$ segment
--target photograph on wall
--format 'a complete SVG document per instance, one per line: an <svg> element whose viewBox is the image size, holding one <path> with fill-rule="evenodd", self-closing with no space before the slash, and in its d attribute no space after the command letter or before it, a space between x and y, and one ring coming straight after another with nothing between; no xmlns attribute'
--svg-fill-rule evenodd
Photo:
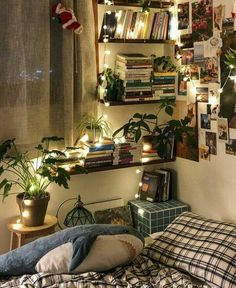
<svg viewBox="0 0 236 288"><path fill-rule="evenodd" d="M209 58L204 58L204 60L200 65L200 82L203 83L218 83L219 81L219 65L218 58L216 57L211 57Z"/></svg>
<svg viewBox="0 0 236 288"><path fill-rule="evenodd" d="M194 42L201 41L205 41L212 37L213 35L213 7L212 0L202 0L199 2L193 2L192 5L192 32L193 40Z"/></svg>
<svg viewBox="0 0 236 288"><path fill-rule="evenodd" d="M214 35L214 36L209 39L210 40L204 41L204 57L219 57L221 53L222 42L222 38L220 38L220 35Z"/></svg>
<svg viewBox="0 0 236 288"><path fill-rule="evenodd" d="M210 132L206 131L206 146L210 147L209 148L209 154L217 155L217 148L216 133L212 132Z"/></svg>
<svg viewBox="0 0 236 288"><path fill-rule="evenodd" d="M214 30L220 32L222 31L222 26L223 20L225 17L225 5L219 4L221 5L219 5L215 7L214 8Z"/></svg>
<svg viewBox="0 0 236 288"><path fill-rule="evenodd" d="M225 148L226 154L232 155L236 155L236 140L234 139L229 139L229 142L225 144Z"/></svg>
<svg viewBox="0 0 236 288"><path fill-rule="evenodd" d="M227 141L229 139L228 134L228 119L226 118L218 118L217 121L217 126L218 136L218 140L225 141Z"/></svg>
<svg viewBox="0 0 236 288"><path fill-rule="evenodd" d="M190 49L183 49L182 52L182 65L188 65L194 63L194 49L192 48L188 48Z"/></svg>
<svg viewBox="0 0 236 288"><path fill-rule="evenodd" d="M211 124L210 115L208 114L200 114L201 120L200 118L201 122L201 128L204 129L211 129Z"/></svg>
<svg viewBox="0 0 236 288"><path fill-rule="evenodd" d="M211 107L211 120L217 120L219 116L220 110L220 105L218 104L214 104L216 105L210 105Z"/></svg>
<svg viewBox="0 0 236 288"><path fill-rule="evenodd" d="M178 95L183 96L187 96L187 81L184 81L185 77L185 74L181 72L178 72Z"/></svg>
<svg viewBox="0 0 236 288"><path fill-rule="evenodd" d="M210 83L208 84L209 92L209 102L214 105L218 104L220 101L220 92L219 94L220 84L218 83Z"/></svg>
<svg viewBox="0 0 236 288"><path fill-rule="evenodd" d="M200 70L198 65L193 64L191 65L190 66L190 76L191 80L199 80L200 78Z"/></svg>
<svg viewBox="0 0 236 288"><path fill-rule="evenodd" d="M193 48L193 41L192 34L185 34L180 36L180 41L182 45L182 49L187 48Z"/></svg>
<svg viewBox="0 0 236 288"><path fill-rule="evenodd" d="M198 102L208 102L209 92L209 91L208 87L196 87L196 98Z"/></svg>
<svg viewBox="0 0 236 288"><path fill-rule="evenodd" d="M195 42L194 45L194 62L203 62L204 60L204 42Z"/></svg>
<svg viewBox="0 0 236 288"><path fill-rule="evenodd" d="M178 29L181 30L185 30L189 28L189 2L184 3L178 4Z"/></svg>
<svg viewBox="0 0 236 288"><path fill-rule="evenodd" d="M204 160L208 160L208 161L210 160L209 147L205 145L200 145L199 150L199 155L200 159Z"/></svg>

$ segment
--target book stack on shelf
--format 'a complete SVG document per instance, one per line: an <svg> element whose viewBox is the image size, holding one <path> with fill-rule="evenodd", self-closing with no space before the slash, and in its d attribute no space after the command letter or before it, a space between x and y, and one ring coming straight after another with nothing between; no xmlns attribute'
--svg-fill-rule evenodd
<svg viewBox="0 0 236 288"><path fill-rule="evenodd" d="M170 169L159 169L152 172L150 172L144 171L142 177L142 182L141 180L142 185L139 192L140 193L140 197L142 200L146 200L152 202L162 202L167 201L170 199L171 193L171 173L172 173Z"/></svg>
<svg viewBox="0 0 236 288"><path fill-rule="evenodd" d="M157 40L169 40L169 27L170 19L171 15L169 11L154 12L152 11L149 13L139 12L131 10L121 10L118 12L104 13L102 26L100 36L100 40L103 42L104 38L113 39L129 39L136 40L134 39Z"/></svg>
<svg viewBox="0 0 236 288"><path fill-rule="evenodd" d="M152 90L154 99L159 100L167 98L173 100L177 99L176 98L176 73L174 72L165 72L167 73L159 72L155 72L153 73L153 77Z"/></svg>
<svg viewBox="0 0 236 288"><path fill-rule="evenodd" d="M124 82L124 90L123 101L139 101L152 100L153 97L151 83L150 79L153 71L152 64L152 58L139 53L137 54L120 54L116 55L116 65L115 72Z"/></svg>
<svg viewBox="0 0 236 288"><path fill-rule="evenodd" d="M89 151L87 154L85 158L84 163L85 168L91 168L108 166L112 166L113 162L113 160L114 142L110 140L109 142L108 140L103 143L98 143L100 144L89 143L85 145L89 147Z"/></svg>
<svg viewBox="0 0 236 288"><path fill-rule="evenodd" d="M128 141L124 143L115 144L115 148L113 156L114 156L113 163L113 165L126 164L140 162L142 148L142 144L140 143L132 142L128 142Z"/></svg>

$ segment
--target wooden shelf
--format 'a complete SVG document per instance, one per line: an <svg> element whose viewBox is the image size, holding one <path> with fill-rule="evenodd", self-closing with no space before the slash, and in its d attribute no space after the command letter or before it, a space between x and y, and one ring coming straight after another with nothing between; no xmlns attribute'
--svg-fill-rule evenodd
<svg viewBox="0 0 236 288"><path fill-rule="evenodd" d="M161 1L151 1L150 5L148 6L151 8L168 8L174 5L174 1L165 1L159 0ZM114 5L119 6L123 6L138 7L142 7L142 4L140 3L131 3L127 1L118 0L114 0ZM98 0L98 4L104 4L104 0Z"/></svg>
<svg viewBox="0 0 236 288"><path fill-rule="evenodd" d="M171 158L173 159L161 159L145 162L146 163L139 162L127 164L118 165L108 166L101 167L87 168L88 173L98 172L114 170L127 168L141 166L166 163L175 161L175 158ZM73 169L70 173L70 175L76 175L80 173L74 172Z"/></svg>
<svg viewBox="0 0 236 288"><path fill-rule="evenodd" d="M107 44L112 43L117 43L115 44L119 43L123 44L125 43L132 44L138 44L136 43L143 44L169 44L173 45L175 44L175 40L163 40L145 39L109 39L109 41L107 43L103 42L103 39L99 39L98 42L101 43Z"/></svg>
<svg viewBox="0 0 236 288"><path fill-rule="evenodd" d="M121 101L106 101L109 102L109 106L122 106L129 105L150 104L161 103L161 100L147 100L143 101L142 100L138 101L131 101L127 102ZM102 104L105 104L104 100L100 100L98 101ZM173 101L174 103L175 100L170 99L170 101Z"/></svg>

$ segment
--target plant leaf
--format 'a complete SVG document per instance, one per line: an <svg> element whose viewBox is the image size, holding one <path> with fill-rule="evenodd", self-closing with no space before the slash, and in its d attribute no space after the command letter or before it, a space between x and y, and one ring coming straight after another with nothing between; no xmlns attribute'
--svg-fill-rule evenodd
<svg viewBox="0 0 236 288"><path fill-rule="evenodd" d="M3 202L8 195L9 195L9 191L11 190L12 184L13 183L6 183L4 189L3 196L3 200L2 200Z"/></svg>

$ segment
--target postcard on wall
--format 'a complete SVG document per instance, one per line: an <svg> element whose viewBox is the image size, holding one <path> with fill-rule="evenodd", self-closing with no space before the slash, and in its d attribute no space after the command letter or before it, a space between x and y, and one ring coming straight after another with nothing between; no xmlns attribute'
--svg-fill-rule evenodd
<svg viewBox="0 0 236 288"><path fill-rule="evenodd" d="M229 138L228 135L228 119L226 118L218 118L217 121L218 140L226 142L226 140L227 142Z"/></svg>
<svg viewBox="0 0 236 288"><path fill-rule="evenodd" d="M180 40L182 44L182 49L187 48L193 48L193 41L192 34L184 34L186 35L181 35L180 38Z"/></svg>
<svg viewBox="0 0 236 288"><path fill-rule="evenodd" d="M199 102L208 102L209 90L207 86L197 86L196 89L196 100Z"/></svg>
<svg viewBox="0 0 236 288"><path fill-rule="evenodd" d="M187 96L187 81L184 80L185 78L186 77L184 72L182 71L180 72L178 72L178 95L183 96Z"/></svg>
<svg viewBox="0 0 236 288"><path fill-rule="evenodd" d="M186 82L187 84L187 105L191 104L196 102L196 97L195 92L196 94L195 84L193 83L198 82L200 81L193 81L189 82L190 81Z"/></svg>
<svg viewBox="0 0 236 288"><path fill-rule="evenodd" d="M191 80L199 80L200 78L200 70L198 65L194 64L193 64L191 65L190 66L190 76Z"/></svg>
<svg viewBox="0 0 236 288"><path fill-rule="evenodd" d="M203 62L204 60L204 42L194 42L194 62Z"/></svg>
<svg viewBox="0 0 236 288"><path fill-rule="evenodd" d="M219 61L217 57L213 57L209 58L204 58L204 63L203 61L200 65L200 82L203 83L219 83Z"/></svg>
<svg viewBox="0 0 236 288"><path fill-rule="evenodd" d="M190 23L190 18L189 20L190 15L189 6L189 2L184 2L186 3L179 3L178 6L178 30L180 30L180 34L186 34L190 33L189 29Z"/></svg>
<svg viewBox="0 0 236 288"><path fill-rule="evenodd" d="M210 158L209 147L205 145L200 145L199 148L199 155L200 159L204 160L208 160L209 162Z"/></svg>
<svg viewBox="0 0 236 288"><path fill-rule="evenodd" d="M219 6L214 7L214 31L221 32L222 30L222 26L223 20L225 17L225 5L219 4L221 5L217 5Z"/></svg>
<svg viewBox="0 0 236 288"><path fill-rule="evenodd" d="M218 104L214 104L216 105L212 104L211 107L211 120L217 120L219 116L220 109L220 105Z"/></svg>
<svg viewBox="0 0 236 288"><path fill-rule="evenodd" d="M183 49L182 52L182 65L188 65L194 63L194 50L193 48L189 48L187 49Z"/></svg>
<svg viewBox="0 0 236 288"><path fill-rule="evenodd" d="M220 38L220 34L215 35L208 40L204 42L204 57L219 57L220 53L221 53L221 49L223 42L221 36Z"/></svg>
<svg viewBox="0 0 236 288"><path fill-rule="evenodd" d="M219 83L210 83L208 84L209 92L209 102L213 105L219 104L220 100L220 95L219 91L220 87Z"/></svg>
<svg viewBox="0 0 236 288"><path fill-rule="evenodd" d="M230 139L228 143L225 144L226 155L227 154L232 155L236 155L236 140L234 139Z"/></svg>
<svg viewBox="0 0 236 288"><path fill-rule="evenodd" d="M210 147L209 148L209 154L217 155L217 148L216 133L212 132L208 132L207 130L206 135L206 146Z"/></svg>
<svg viewBox="0 0 236 288"><path fill-rule="evenodd" d="M211 129L211 124L210 115L208 114L200 114L201 124L201 128L204 129Z"/></svg>
<svg viewBox="0 0 236 288"><path fill-rule="evenodd" d="M192 5L192 30L193 40L194 42L201 41L205 41L212 37L213 35L213 5L212 0L202 0L199 2L193 2Z"/></svg>

